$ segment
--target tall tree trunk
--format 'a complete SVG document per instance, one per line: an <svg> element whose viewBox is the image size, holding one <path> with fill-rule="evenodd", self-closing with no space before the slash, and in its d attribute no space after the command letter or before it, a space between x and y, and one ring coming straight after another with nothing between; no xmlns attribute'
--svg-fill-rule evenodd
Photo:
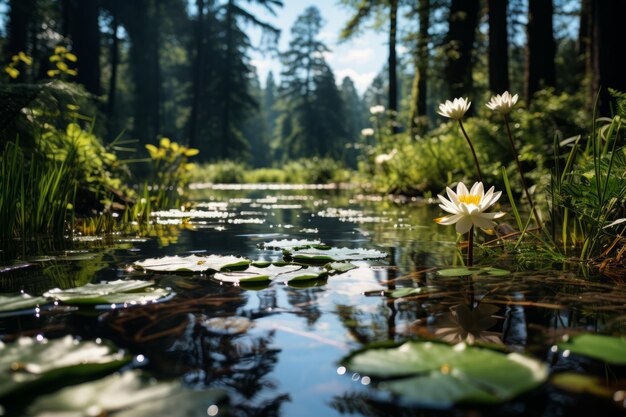
<svg viewBox="0 0 626 417"><path fill-rule="evenodd" d="M218 141L217 152L218 157L223 158L227 157L227 150L231 135L231 108L232 66L234 50L233 27L234 23L234 0L228 0L225 19L226 25L226 33L225 68L223 74L225 78L222 81L222 138Z"/></svg>
<svg viewBox="0 0 626 417"><path fill-rule="evenodd" d="M196 55L194 63L193 84L193 90L192 107L190 117L190 127L188 143L190 147L197 147L197 127L200 102L200 96L202 89L202 73L204 66L204 50L203 46L204 32L204 0L196 0L197 11L196 34Z"/></svg>
<svg viewBox="0 0 626 417"><path fill-rule="evenodd" d="M489 88L491 92L498 94L509 90L508 43L507 18L507 12L508 0L488 0L489 26L489 45L488 56Z"/></svg>
<svg viewBox="0 0 626 417"><path fill-rule="evenodd" d="M427 119L423 116L427 115L426 107L427 91L428 49L428 43L429 37L428 30L430 22L430 0L419 0L418 8L419 25L414 66L415 72L412 88L411 115L410 123L412 135L419 133L420 128L419 123L424 124L423 128L426 128ZM423 118L423 122L419 121Z"/></svg>
<svg viewBox="0 0 626 417"><path fill-rule="evenodd" d="M117 13L117 11L111 11L112 16L111 31L112 30L110 52L111 72L109 82L107 108L108 134L112 135L114 117L116 101L117 85L117 74L119 62L119 44L118 29L119 23Z"/></svg>
<svg viewBox="0 0 626 417"><path fill-rule="evenodd" d="M608 89L611 88L626 93L626 80L621 62L623 53L623 30L621 26L623 17L626 12L626 5L623 1L611 2L600 0L590 0L590 11L592 31L592 40L590 44L591 50L589 56L592 61L589 66L592 70L591 94L594 98L599 93L598 113L608 117L611 113L611 101Z"/></svg>
<svg viewBox="0 0 626 417"><path fill-rule="evenodd" d="M392 125L392 129L394 133L398 131L396 123L396 119L398 107L398 101L397 96L398 92L397 73L396 39L397 35L397 20L398 0L390 0L390 13L389 44L388 67L389 80L388 103L388 108Z"/></svg>
<svg viewBox="0 0 626 417"><path fill-rule="evenodd" d="M453 0L450 7L449 26L448 34L446 38L447 50L447 59L445 71L445 75L450 89L451 98L469 96L473 91L473 81L472 77L473 63L472 55L478 21L478 14L480 6L480 0Z"/></svg>
<svg viewBox="0 0 626 417"><path fill-rule="evenodd" d="M69 30L72 40L73 51L78 58L78 73L76 81L84 86L91 93L95 95L101 95L100 64L100 42L99 19L100 2L97 0L74 0L72 3L71 23L69 26Z"/></svg>
<svg viewBox="0 0 626 417"><path fill-rule="evenodd" d="M131 43L130 55L134 88L134 122L133 127L134 135L140 139L142 144L154 141L159 131L159 120L158 116L160 107L159 98L160 83L159 76L159 48L157 32L159 31L157 15L158 7L156 0L138 0L128 5L129 10L125 17L125 26L128 32Z"/></svg>
<svg viewBox="0 0 626 417"><path fill-rule="evenodd" d="M543 87L556 86L556 75L555 62L556 48L553 31L553 7L552 0L528 0L528 7L527 43L526 50L525 91L525 97L528 105L532 99L533 94Z"/></svg>
<svg viewBox="0 0 626 417"><path fill-rule="evenodd" d="M11 57L20 52L29 53L28 48L29 29L32 23L36 6L36 0L9 0L9 7L7 29L7 39L5 49L5 62L11 62ZM25 81L25 74L21 74L17 81Z"/></svg>

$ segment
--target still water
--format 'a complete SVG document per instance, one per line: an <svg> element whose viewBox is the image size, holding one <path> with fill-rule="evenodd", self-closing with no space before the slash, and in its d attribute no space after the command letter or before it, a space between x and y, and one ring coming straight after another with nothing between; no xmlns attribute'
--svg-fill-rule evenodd
<svg viewBox="0 0 626 417"><path fill-rule="evenodd" d="M476 263L511 270L511 276L482 276L478 279L437 276L437 269L461 264L454 228L435 225L432 219L441 215L439 208L424 201L395 202L383 197L364 195L348 190L259 187L222 187L193 191L196 212L190 220L176 212L162 212L156 216L160 225L145 233L79 239L59 244L42 241L3 249L3 266L18 261L26 263L19 268L4 268L0 274L0 292L39 295L53 287L70 288L81 285L121 279L152 279L161 288L170 288L175 294L161 302L140 306L69 307L61 305L0 314L0 340L9 343L21 336L56 338L70 334L84 340L107 339L136 359L129 367L141 368L159 381L178 380L191 389L219 388L227 393L230 406L221 410L198 410L198 416L214 413L241 416L387 416L391 415L516 416L621 415L624 409L613 401L590 396L569 394L548 384L503 405L486 407L462 406L449 410L418 404L377 391L371 377L354 373L340 365L341 358L369 343L423 338L448 342L489 343L532 355L549 365L552 372L566 370L606 376L607 367L590 359L561 356L550 349L563 334L580 332L625 333L626 293L624 287L570 270L521 271L496 250L479 253ZM237 255L256 261L283 261L282 251L261 249L263 242L283 239L317 240L334 247L381 249L389 255L384 261L354 260L357 269L295 286L277 282L253 289L215 281L210 275L149 273L137 269L132 263L149 258L173 255ZM35 395L50 394L61 387L47 386L44 391L0 401L8 414L20 415ZM426 292L395 298L387 295L404 288L429 288ZM620 367L609 370L618 380L626 375ZM224 324L224 318L238 318Z"/></svg>

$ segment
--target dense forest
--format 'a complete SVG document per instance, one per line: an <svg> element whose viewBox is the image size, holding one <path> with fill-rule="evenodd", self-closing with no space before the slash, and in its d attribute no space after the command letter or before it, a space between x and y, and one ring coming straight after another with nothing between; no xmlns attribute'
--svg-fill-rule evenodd
<svg viewBox="0 0 626 417"><path fill-rule="evenodd" d="M237 0L6 0L0 3L5 13L1 47L6 66L4 78L11 83L30 85L58 78L79 83L93 99L92 115L100 121L95 132L109 142L120 135L139 139L137 150L166 136L200 150L199 158L204 161L237 160L253 166L269 166L290 158L329 156L355 167L360 146L367 141L368 127L377 127L368 109L383 106L392 133L408 132L415 138L434 126L436 103L449 98L467 96L484 103L487 92L515 91L530 105L536 92L543 89L582 95L585 107L591 111L597 98L600 114L610 114L609 88L626 91L626 79L619 72L619 16L623 15L626 3L595 0L343 0L336 4L352 14L339 37L348 39L370 29L388 34L388 57L380 57L381 70L362 97L349 77L338 80L324 57L329 48L319 36L325 20L316 6L304 7L287 34L248 10L245 2ZM249 56L253 49L260 49L281 59L282 71L260 80ZM281 15L282 0L255 0L271 15ZM263 32L262 45L253 44L246 31L256 27ZM280 36L290 39L287 50L277 49ZM12 130L3 126L3 140L11 140Z"/></svg>

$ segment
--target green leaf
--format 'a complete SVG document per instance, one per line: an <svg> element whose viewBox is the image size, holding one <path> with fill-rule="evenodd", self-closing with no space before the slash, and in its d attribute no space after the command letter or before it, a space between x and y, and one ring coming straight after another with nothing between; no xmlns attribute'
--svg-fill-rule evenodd
<svg viewBox="0 0 626 417"><path fill-rule="evenodd" d="M448 277L454 277L469 276L475 273L468 268L447 268L449 269L445 269L439 270L437 271L437 275Z"/></svg>
<svg viewBox="0 0 626 417"><path fill-rule="evenodd" d="M294 261L308 263L324 263L336 261L346 261L372 259L382 259L388 256L386 253L373 249L369 249L359 248L355 249L347 248L334 248L322 249L314 247L309 247L291 251L285 250L284 252L286 256L293 259Z"/></svg>
<svg viewBox="0 0 626 417"><path fill-rule="evenodd" d="M307 247L310 245L320 245L323 243L319 240L295 239L284 239L282 240L273 240L269 242L265 242L258 244L259 248L264 249L271 249L276 250L291 249L299 247Z"/></svg>
<svg viewBox="0 0 626 417"><path fill-rule="evenodd" d="M399 346L391 348L370 348L354 354L344 359L343 363L352 371L375 378L394 379L379 383L380 388L402 396L409 400L441 407L447 407L460 402L485 403L496 403L506 401L526 391L534 388L545 381L547 376L547 368L542 363L516 353L506 354L482 348L467 346L463 344L452 346L440 343L424 342L407 342Z"/></svg>
<svg viewBox="0 0 626 417"><path fill-rule="evenodd" d="M236 283L259 283L275 281L284 282L315 279L319 278L327 274L326 270L322 268L304 267L300 265L290 264L281 264L277 265L273 264L272 265L261 267L251 265L246 269L242 271L224 272L217 273L212 277L220 281Z"/></svg>
<svg viewBox="0 0 626 417"><path fill-rule="evenodd" d="M115 417L153 417L159 415L178 416L207 415L207 411L211 407L217 411L226 397L223 392L215 389L198 391L184 388L179 382L155 382L137 370L112 375L96 381L68 387L51 394L35 399L27 410L27 416L34 416L51 415L60 416L115 415Z"/></svg>
<svg viewBox="0 0 626 417"><path fill-rule="evenodd" d="M4 295L0 295L0 312L5 312L32 308L41 305L45 304L49 302L47 298L43 297L33 297L27 294L19 294L17 295L12 295L8 296Z"/></svg>
<svg viewBox="0 0 626 417"><path fill-rule="evenodd" d="M385 294L387 297L396 298L401 298L416 295L422 294L429 293L433 291L434 287L419 287L417 288L403 288L391 291L386 291Z"/></svg>
<svg viewBox="0 0 626 417"><path fill-rule="evenodd" d="M558 344L559 349L564 350L568 350L575 354L586 356L606 362L610 364L621 365L626 365L626 338L622 337L616 337L594 334L581 334L575 336L564 342Z"/></svg>
<svg viewBox="0 0 626 417"><path fill-rule="evenodd" d="M78 287L64 290L56 288L46 292L43 296L51 297L68 304L120 304L124 303L137 304L144 304L158 300L170 294L170 291L159 288L148 288L154 285L154 281L126 280L118 280L96 284L88 284Z"/></svg>
<svg viewBox="0 0 626 417"><path fill-rule="evenodd" d="M44 339L40 341L30 338L20 338L15 342L7 345L0 343L0 397L4 397L19 390L24 390L53 381L62 381L73 376L85 376L119 368L130 360L109 346L88 341L80 341L73 339L70 335L61 339L49 340Z"/></svg>
<svg viewBox="0 0 626 417"><path fill-rule="evenodd" d="M332 262L327 264L326 263L325 268L331 273L343 273L359 267L349 262Z"/></svg>
<svg viewBox="0 0 626 417"><path fill-rule="evenodd" d="M503 276L510 275L510 271L502 269L490 267L483 267L479 268L475 267L464 267L460 268L449 268L436 271L439 276L452 277L458 277L474 275L475 276L483 275L498 276Z"/></svg>
<svg viewBox="0 0 626 417"><path fill-rule="evenodd" d="M596 377L569 372L555 374L550 380L551 384L557 387L557 388L579 394L585 393L608 398L612 398L615 391L605 386L603 381Z"/></svg>
<svg viewBox="0 0 626 417"><path fill-rule="evenodd" d="M160 258L152 258L136 262L134 265L146 270L156 272L203 272L239 269L246 267L251 261L242 257L232 256L211 255L205 256L190 255L185 257L173 256L168 256Z"/></svg>

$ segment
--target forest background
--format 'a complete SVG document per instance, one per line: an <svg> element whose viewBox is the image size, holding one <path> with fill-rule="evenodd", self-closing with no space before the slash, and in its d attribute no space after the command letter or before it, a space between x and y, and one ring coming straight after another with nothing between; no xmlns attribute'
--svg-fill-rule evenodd
<svg viewBox="0 0 626 417"><path fill-rule="evenodd" d="M374 31L385 40L384 55L373 57L380 70L361 95L350 76L338 80L327 60L330 49L323 34L325 19L319 8L301 3L301 12L287 33L270 22L281 21L282 0L241 0L6 0L0 3L6 17L0 45L7 63L23 52L31 62L17 62L18 74L5 73L9 83L30 84L61 78L81 85L95 104L80 110L99 121L91 129L108 144L120 135L138 140L133 147L139 156L146 155L145 146L165 136L201 151L195 160L209 162L232 160L254 167L278 166L298 158L329 157L347 167L356 168L358 162L375 164L375 155L392 155L394 136L416 144L438 127L437 103L456 97L470 97L474 104L469 113L476 116L491 92L511 91L521 95L528 110L538 91L542 112L549 112L559 129L546 130L538 140L549 146L556 131L566 136L589 121L598 94L599 114L611 113L608 87L626 91L624 77L619 74L619 18L626 7L624 3L592 0L345 0L321 7L325 14L337 9L348 15L338 39L353 39ZM261 81L255 64L259 55L280 61L279 73L270 72ZM77 62L62 62L52 59L59 44L67 47ZM5 113L2 140L14 140L14 132ZM289 40L287 48L278 48L280 36ZM551 102L561 113L550 111ZM404 188L397 183L387 188ZM423 190L435 184L420 185Z"/></svg>

